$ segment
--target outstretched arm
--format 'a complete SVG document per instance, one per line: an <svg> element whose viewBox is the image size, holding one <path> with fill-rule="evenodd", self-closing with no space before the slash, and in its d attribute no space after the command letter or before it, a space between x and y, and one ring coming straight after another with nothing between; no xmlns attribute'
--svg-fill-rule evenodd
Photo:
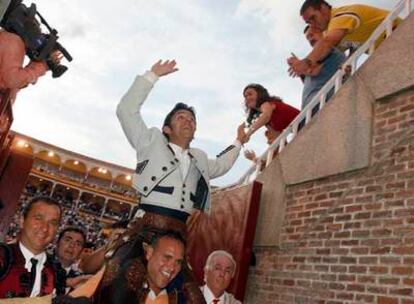
<svg viewBox="0 0 414 304"><path fill-rule="evenodd" d="M151 67L151 71L159 77L167 75L174 72L178 71L178 69L176 66L176 61L174 60L167 60L164 62L161 61L163 60L159 60Z"/></svg>
<svg viewBox="0 0 414 304"><path fill-rule="evenodd" d="M251 125L247 133L246 134L246 141L250 140L251 135L255 133L258 129L269 123L270 120L275 107L269 102L265 102L260 106L261 113L257 120Z"/></svg>
<svg viewBox="0 0 414 304"><path fill-rule="evenodd" d="M117 107L117 115L126 136L131 145L136 149L140 144L143 145L149 141L151 137L151 130L148 129L141 115L140 111L141 107L158 78L177 71L175 60L160 61L160 60L152 66L150 71L146 72L143 76L137 76L137 77L131 87L123 97Z"/></svg>
<svg viewBox="0 0 414 304"><path fill-rule="evenodd" d="M229 171L232 167L237 159L238 156L241 149L241 145L247 142L246 134L244 131L244 123L243 123L237 127L237 136L235 142L219 154L216 159L208 159L209 173L209 177L212 179L223 175Z"/></svg>
<svg viewBox="0 0 414 304"><path fill-rule="evenodd" d="M296 75L304 74L308 74L315 66L319 62L325 58L331 52L333 47L337 46L345 36L347 33L347 29L335 29L328 32L326 36L325 36L316 43L312 51L308 55L305 59L301 60L293 56L288 59L287 61L290 67L289 71L292 71L291 74L298 74Z"/></svg>

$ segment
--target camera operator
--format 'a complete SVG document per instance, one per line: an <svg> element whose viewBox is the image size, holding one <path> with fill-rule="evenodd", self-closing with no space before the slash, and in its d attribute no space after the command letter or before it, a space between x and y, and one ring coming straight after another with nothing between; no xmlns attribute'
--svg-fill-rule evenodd
<svg viewBox="0 0 414 304"><path fill-rule="evenodd" d="M30 61L27 65L23 67L26 50L25 44L22 38L15 34L0 28L0 101L4 103L3 97L8 90L10 90L9 98L11 99L11 103L13 104L17 93L20 89L32 84L36 83L37 79L45 74L48 68L46 61ZM51 58L57 65L63 57L60 51L54 51Z"/></svg>

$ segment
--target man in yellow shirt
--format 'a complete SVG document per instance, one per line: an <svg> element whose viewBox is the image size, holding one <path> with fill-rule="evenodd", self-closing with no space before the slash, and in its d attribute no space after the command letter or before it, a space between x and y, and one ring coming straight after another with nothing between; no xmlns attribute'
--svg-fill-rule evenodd
<svg viewBox="0 0 414 304"><path fill-rule="evenodd" d="M303 74L313 66L325 58L331 51L333 47L338 47L343 50L352 47L358 47L368 40L371 35L374 31L390 13L389 11L370 6L357 4L333 8L330 4L323 0L306 0L302 6L300 13L305 22L311 26L325 32L324 37L315 44L312 51L302 60L295 57L288 58L288 62L291 70L297 74ZM381 43L384 37L382 37L376 41L376 47ZM397 19L394 23L394 28L398 25L401 20Z"/></svg>

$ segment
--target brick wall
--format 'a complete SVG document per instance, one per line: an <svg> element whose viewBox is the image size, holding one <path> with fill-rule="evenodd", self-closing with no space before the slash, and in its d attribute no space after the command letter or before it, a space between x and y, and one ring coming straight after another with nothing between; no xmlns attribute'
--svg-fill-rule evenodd
<svg viewBox="0 0 414 304"><path fill-rule="evenodd" d="M297 185L286 187L286 214L282 229L280 247L254 247L258 265L250 269L246 303L386 303L405 304L414 303L414 89L374 104L374 113L371 164L368 168Z"/></svg>

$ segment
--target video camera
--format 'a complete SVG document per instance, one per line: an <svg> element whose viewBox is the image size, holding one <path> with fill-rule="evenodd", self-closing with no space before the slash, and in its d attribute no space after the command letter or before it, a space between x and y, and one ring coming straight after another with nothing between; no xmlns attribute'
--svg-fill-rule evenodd
<svg viewBox="0 0 414 304"><path fill-rule="evenodd" d="M73 59L69 53L61 44L56 41L59 39L57 30L51 28L45 20L36 9L36 6L33 2L29 8L20 0L11 0L9 6L5 12L0 24L5 30L17 34L24 41L26 48L26 53L31 60L38 61L45 60L52 73L53 78L60 77L68 69L66 66L56 63L52 60L51 55L54 51L60 51L69 62ZM48 29L49 33L42 33L41 31L40 24L42 24ZM36 16L40 18L40 23L37 19Z"/></svg>

